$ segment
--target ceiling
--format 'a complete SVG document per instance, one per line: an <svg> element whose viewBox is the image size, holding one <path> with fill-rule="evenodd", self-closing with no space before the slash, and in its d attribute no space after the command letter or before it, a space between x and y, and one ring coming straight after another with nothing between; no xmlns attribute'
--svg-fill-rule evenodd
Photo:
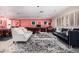
<svg viewBox="0 0 79 59"><path fill-rule="evenodd" d="M0 6L0 16L12 17L19 18L49 18L54 16L61 11L66 8L68 7L66 6Z"/></svg>

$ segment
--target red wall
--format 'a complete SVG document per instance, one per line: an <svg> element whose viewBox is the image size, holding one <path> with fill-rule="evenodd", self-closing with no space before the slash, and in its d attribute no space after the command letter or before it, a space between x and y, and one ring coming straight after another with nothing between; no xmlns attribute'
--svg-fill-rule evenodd
<svg viewBox="0 0 79 59"><path fill-rule="evenodd" d="M31 18L27 19L28 18L14 18L16 19L12 18L11 20L12 26L17 27L17 26L24 27L29 27L33 28L36 27L36 26L37 25L41 25L42 29L43 28L49 27L49 25L50 24L45 25L44 22L44 21L48 21L49 24L51 21L52 24L52 22L51 19L46 19L42 18L44 19ZM7 19L10 19L5 17L0 16L0 21L2 21L2 23L0 25L0 29L4 29L2 28L7 29ZM34 22L35 20L36 24L35 26L34 24L33 26L32 23L33 20Z"/></svg>
<svg viewBox="0 0 79 59"><path fill-rule="evenodd" d="M43 27L48 27L50 25L44 25L44 21L48 21L49 24L50 20L48 19L13 19L12 21L12 25L16 27L17 26L28 27L32 27L32 28L36 27L36 25L32 25L32 21L36 21L36 24L38 24L42 26Z"/></svg>

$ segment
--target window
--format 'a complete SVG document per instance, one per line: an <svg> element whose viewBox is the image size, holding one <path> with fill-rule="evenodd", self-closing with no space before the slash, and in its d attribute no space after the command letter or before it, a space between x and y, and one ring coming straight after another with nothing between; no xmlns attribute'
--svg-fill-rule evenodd
<svg viewBox="0 0 79 59"><path fill-rule="evenodd" d="M32 25L35 25L37 23L34 21L32 21Z"/></svg>
<svg viewBox="0 0 79 59"><path fill-rule="evenodd" d="M66 27L67 27L67 23L65 22L67 22L66 15L64 15L63 20L63 26Z"/></svg>
<svg viewBox="0 0 79 59"><path fill-rule="evenodd" d="M61 18L59 18L57 19L58 25L59 26L61 26Z"/></svg>
<svg viewBox="0 0 79 59"><path fill-rule="evenodd" d="M62 28L64 25L64 16L62 16L61 22L62 24Z"/></svg>
<svg viewBox="0 0 79 59"><path fill-rule="evenodd" d="M77 11L76 14L76 25L79 26L79 11Z"/></svg>
<svg viewBox="0 0 79 59"><path fill-rule="evenodd" d="M74 26L74 13L71 13L69 17L70 25L70 26Z"/></svg>
<svg viewBox="0 0 79 59"><path fill-rule="evenodd" d="M58 27L60 23L59 22L59 18L57 18L57 25Z"/></svg>
<svg viewBox="0 0 79 59"><path fill-rule="evenodd" d="M46 21L43 23L46 25L49 23Z"/></svg>
<svg viewBox="0 0 79 59"><path fill-rule="evenodd" d="M68 15L66 15L66 25L68 28Z"/></svg>

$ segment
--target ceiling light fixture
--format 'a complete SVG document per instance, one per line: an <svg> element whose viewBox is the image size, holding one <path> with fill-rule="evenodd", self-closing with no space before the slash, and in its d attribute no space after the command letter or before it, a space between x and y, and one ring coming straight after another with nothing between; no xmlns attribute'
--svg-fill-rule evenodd
<svg viewBox="0 0 79 59"><path fill-rule="evenodd" d="M40 11L40 13L43 13L45 11Z"/></svg>
<svg viewBox="0 0 79 59"><path fill-rule="evenodd" d="M37 7L39 7L38 5Z"/></svg>

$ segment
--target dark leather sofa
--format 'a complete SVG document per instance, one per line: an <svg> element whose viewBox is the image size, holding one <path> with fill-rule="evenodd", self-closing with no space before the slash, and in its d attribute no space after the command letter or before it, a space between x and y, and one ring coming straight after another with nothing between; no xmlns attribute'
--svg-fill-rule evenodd
<svg viewBox="0 0 79 59"><path fill-rule="evenodd" d="M68 29L64 29L60 32L56 32L56 31L52 33L55 35L62 40L62 41L75 47L79 47L79 29L72 29L74 30ZM66 30L67 32L68 30L68 35L66 35ZM65 32L63 32L64 30Z"/></svg>
<svg viewBox="0 0 79 59"><path fill-rule="evenodd" d="M79 30L72 30L74 31L69 31L69 35L68 40L69 38L70 45L74 46L78 46L79 48Z"/></svg>

